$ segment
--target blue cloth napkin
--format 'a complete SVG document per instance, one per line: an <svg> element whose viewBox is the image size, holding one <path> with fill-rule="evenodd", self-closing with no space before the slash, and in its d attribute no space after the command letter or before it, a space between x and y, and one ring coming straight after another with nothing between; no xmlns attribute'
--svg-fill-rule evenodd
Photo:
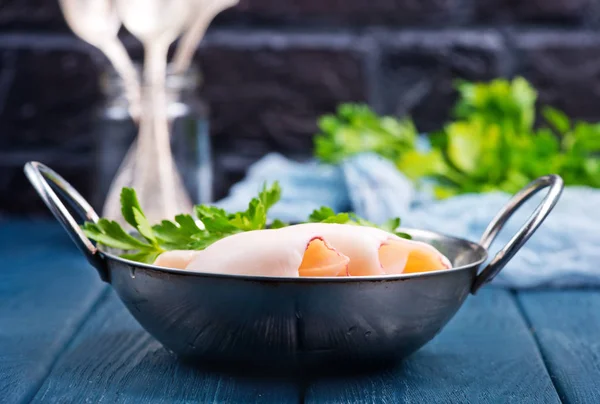
<svg viewBox="0 0 600 404"><path fill-rule="evenodd" d="M304 221L314 209L324 205L332 207L335 211L352 211L373 222L380 223L391 217L401 216L403 226L427 229L477 241L491 220L510 198L509 194L497 193L463 195L436 202L426 190L416 191L409 180L400 173L391 162L372 154L357 155L336 166L319 164L313 161L302 163L292 161L278 154L269 154L252 166L244 180L233 186L230 195L216 204L228 210L242 210L265 182L279 181L283 189L282 200L271 209L269 216L287 221ZM597 229L600 219L600 190L583 187L567 187L555 209L535 234L496 278L495 283L514 288L600 286L600 233ZM491 255L508 242L533 211L543 196L543 191L520 208L507 224L490 249Z"/></svg>

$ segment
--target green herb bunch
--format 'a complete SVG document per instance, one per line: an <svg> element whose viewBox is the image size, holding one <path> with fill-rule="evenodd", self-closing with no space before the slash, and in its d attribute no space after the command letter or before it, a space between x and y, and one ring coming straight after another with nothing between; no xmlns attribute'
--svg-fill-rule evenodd
<svg viewBox="0 0 600 404"><path fill-rule="evenodd" d="M538 114L536 110L537 92L524 78L516 78L512 81L499 79L486 83L461 82L457 84L459 98L453 112L454 120L439 131L430 134L431 149L427 151L417 150L414 140L415 134L414 127L408 119L396 120L396 128L412 128L403 130L403 138L414 141L400 142L375 130L368 131L369 145L361 147L354 137L340 135L333 124L315 138L315 156L323 162L335 162L362 151L375 152L395 162L399 169L418 184L427 179L433 180L435 194L439 199L459 194L495 191L516 192L530 181L542 175L553 173L561 175L567 185L585 185L600 188L600 125L571 120L559 110L546 106L541 108L539 127L534 126ZM369 128L380 128L386 121L386 126L393 126L391 117L378 117L364 106L353 108L345 104L342 129L346 133L364 133L364 125L354 125L353 111L360 111L360 116L369 116ZM334 118L327 116L321 120L321 125L326 117L328 121L337 122ZM348 146L341 144L345 138L351 139Z"/></svg>
<svg viewBox="0 0 600 404"><path fill-rule="evenodd" d="M122 216L135 232L129 232L121 227L119 223L103 218L96 223L85 222L82 228L88 237L107 247L125 251L121 256L134 261L152 263L163 252L173 250L202 250L218 240L241 232L284 227L289 225L277 219L268 224L267 215L268 211L281 198L281 188L276 182L269 187L265 185L256 197L251 199L245 211L230 213L214 206L204 205L195 206L194 211L196 218L188 214L177 215L173 221L164 220L157 224L151 225L144 214L134 190L130 188L123 188L121 194L121 206ZM400 222L399 218L393 219L379 226L358 217L350 213L335 213L331 208L322 207L312 213L307 222L333 223L377 227L396 234L402 237L409 238L406 234L397 232Z"/></svg>
<svg viewBox="0 0 600 404"><path fill-rule="evenodd" d="M410 119L401 120L388 116L380 117L367 106L358 104L340 104L335 115L326 115L320 118L318 124L320 131L314 138L316 156L323 162L335 164L347 157L362 152L373 152L395 161L405 152L414 149L417 136L415 127Z"/></svg>

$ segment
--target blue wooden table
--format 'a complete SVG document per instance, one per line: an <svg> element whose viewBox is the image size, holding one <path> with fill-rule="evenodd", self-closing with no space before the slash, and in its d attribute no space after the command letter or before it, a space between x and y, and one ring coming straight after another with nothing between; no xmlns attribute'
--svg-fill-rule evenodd
<svg viewBox="0 0 600 404"><path fill-rule="evenodd" d="M43 403L172 403L195 402L345 403L349 402L394 403L406 402L425 403L437 402L600 403L600 290L527 291L521 292L488 287L468 301L438 337L404 362L391 369L353 376L294 379L202 371L179 362L167 352L135 322L108 286L100 281L96 273L84 260L59 226L49 221L0 221L0 403L38 402Z"/></svg>

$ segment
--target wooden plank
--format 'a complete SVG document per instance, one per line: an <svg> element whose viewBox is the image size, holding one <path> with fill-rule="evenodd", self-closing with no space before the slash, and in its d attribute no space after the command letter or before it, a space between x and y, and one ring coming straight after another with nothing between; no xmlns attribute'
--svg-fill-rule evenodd
<svg viewBox="0 0 600 404"><path fill-rule="evenodd" d="M0 252L6 254L30 250L35 250L40 247L50 245L61 250L74 250L74 246L63 229L55 220L11 220L9 221L0 221Z"/></svg>
<svg viewBox="0 0 600 404"><path fill-rule="evenodd" d="M58 356L81 324L105 288L95 270L91 268L56 222L11 221L0 223L0 402L12 403L27 402L36 392Z"/></svg>
<svg viewBox="0 0 600 404"><path fill-rule="evenodd" d="M395 368L363 375L310 381L306 394L306 402L313 403L468 403L502 402L553 403L560 402L533 338L510 292L493 288L485 288L474 297L470 297L455 317L435 339Z"/></svg>
<svg viewBox="0 0 600 404"><path fill-rule="evenodd" d="M561 398L566 402L575 403L600 403L600 289L590 290L531 291L518 293L518 299L538 341L549 371Z"/></svg>
<svg viewBox="0 0 600 404"><path fill-rule="evenodd" d="M296 403L300 401L300 388L297 382L287 379L244 376L203 371L182 363L164 349L138 325L112 291L111 291L82 329L66 352L59 360L33 401L39 403L67 402L72 403L95 402L118 403L194 403L203 402L228 403L251 402Z"/></svg>

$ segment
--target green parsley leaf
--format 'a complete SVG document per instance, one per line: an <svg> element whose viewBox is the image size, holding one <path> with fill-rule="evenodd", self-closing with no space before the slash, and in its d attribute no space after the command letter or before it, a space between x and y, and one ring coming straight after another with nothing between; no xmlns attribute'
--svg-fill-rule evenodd
<svg viewBox="0 0 600 404"><path fill-rule="evenodd" d="M394 233L400 226L401 221L400 218L392 218L385 222L380 225L379 227L383 230Z"/></svg>
<svg viewBox="0 0 600 404"><path fill-rule="evenodd" d="M141 251L136 253L130 254L122 254L121 257L134 261L140 262L148 264L153 264L156 259L163 251L150 250L152 251Z"/></svg>
<svg viewBox="0 0 600 404"><path fill-rule="evenodd" d="M548 123L559 133L564 133L569 131L571 127L571 123L568 117L563 112L551 107L547 106L542 109L542 114Z"/></svg>
<svg viewBox="0 0 600 404"><path fill-rule="evenodd" d="M226 233L224 234L233 233L240 230L235 224L230 223L229 215L223 210L216 207L205 205L196 205L195 211L198 218L204 225L206 231L210 233Z"/></svg>
<svg viewBox="0 0 600 404"><path fill-rule="evenodd" d="M120 196L121 206L121 210L123 217L126 221L128 223L135 228L137 228L137 222L133 210L134 208L141 212L142 212L142 209L137 198L135 191L131 188L122 188Z"/></svg>
<svg viewBox="0 0 600 404"><path fill-rule="evenodd" d="M278 219L273 220L273 221L269 227L271 229L277 229L281 228L286 227L289 225Z"/></svg>
<svg viewBox="0 0 600 404"><path fill-rule="evenodd" d="M265 212L266 212L275 204L280 200L281 196L281 187L277 181L272 184L269 189L265 183L258 197L264 208Z"/></svg>
<svg viewBox="0 0 600 404"><path fill-rule="evenodd" d="M155 245L157 244L156 238L155 238L152 227L148 221L143 213L137 208L133 207L132 209L133 215L137 224L136 227L140 234L145 238L151 243Z"/></svg>
<svg viewBox="0 0 600 404"><path fill-rule="evenodd" d="M395 218L391 219L379 226L358 216L354 213L348 213L344 212L336 214L330 207L323 207L314 210L309 217L309 222L318 223L325 223L346 224L379 228L394 234L400 237L409 239L412 237L405 233L396 231L400 224L400 218Z"/></svg>
<svg viewBox="0 0 600 404"><path fill-rule="evenodd" d="M248 211L236 213L233 217L229 219L230 223L240 230L247 231L263 229L266 224L266 209L260 198L253 198L249 204Z"/></svg>
<svg viewBox="0 0 600 404"><path fill-rule="evenodd" d="M328 207L323 206L318 209L314 210L310 215L309 218L309 222L321 222L326 219L332 216L334 216L337 214L329 207Z"/></svg>
<svg viewBox="0 0 600 404"><path fill-rule="evenodd" d="M350 222L352 222L348 213L339 213L337 214L329 217L321 221L321 223L346 224Z"/></svg>
<svg viewBox="0 0 600 404"><path fill-rule="evenodd" d="M405 151L414 149L417 135L415 127L411 120L407 119L400 120L390 116L380 117L366 105L346 103L339 106L336 115L326 115L319 119L318 124L320 131L314 138L315 150L315 156L322 162L335 164L355 154L365 152L372 152L394 161Z"/></svg>
<svg viewBox="0 0 600 404"><path fill-rule="evenodd" d="M82 227L83 231L89 238L97 241L109 247L123 250L146 249L152 249L153 246L143 242L124 231L118 223L116 222L105 219L100 219L97 224L86 222Z"/></svg>
<svg viewBox="0 0 600 404"><path fill-rule="evenodd" d="M526 133L531 131L535 117L535 105L537 97L537 92L525 79L518 77L511 81L502 79L494 80L488 83L476 83L459 81L456 86L459 93L459 99L454 109L455 115L459 120L469 120L475 117L489 123L494 123L516 133Z"/></svg>
<svg viewBox="0 0 600 404"><path fill-rule="evenodd" d="M175 216L175 221L179 226L180 229L183 234L191 235L199 233L203 231L203 229L200 229L192 216L187 214L180 214Z"/></svg>
<svg viewBox="0 0 600 404"><path fill-rule="evenodd" d="M167 220L163 220L160 224L155 225L152 227L152 231L161 244L183 244L188 243L190 238L194 233L188 233L184 230L182 226Z"/></svg>

